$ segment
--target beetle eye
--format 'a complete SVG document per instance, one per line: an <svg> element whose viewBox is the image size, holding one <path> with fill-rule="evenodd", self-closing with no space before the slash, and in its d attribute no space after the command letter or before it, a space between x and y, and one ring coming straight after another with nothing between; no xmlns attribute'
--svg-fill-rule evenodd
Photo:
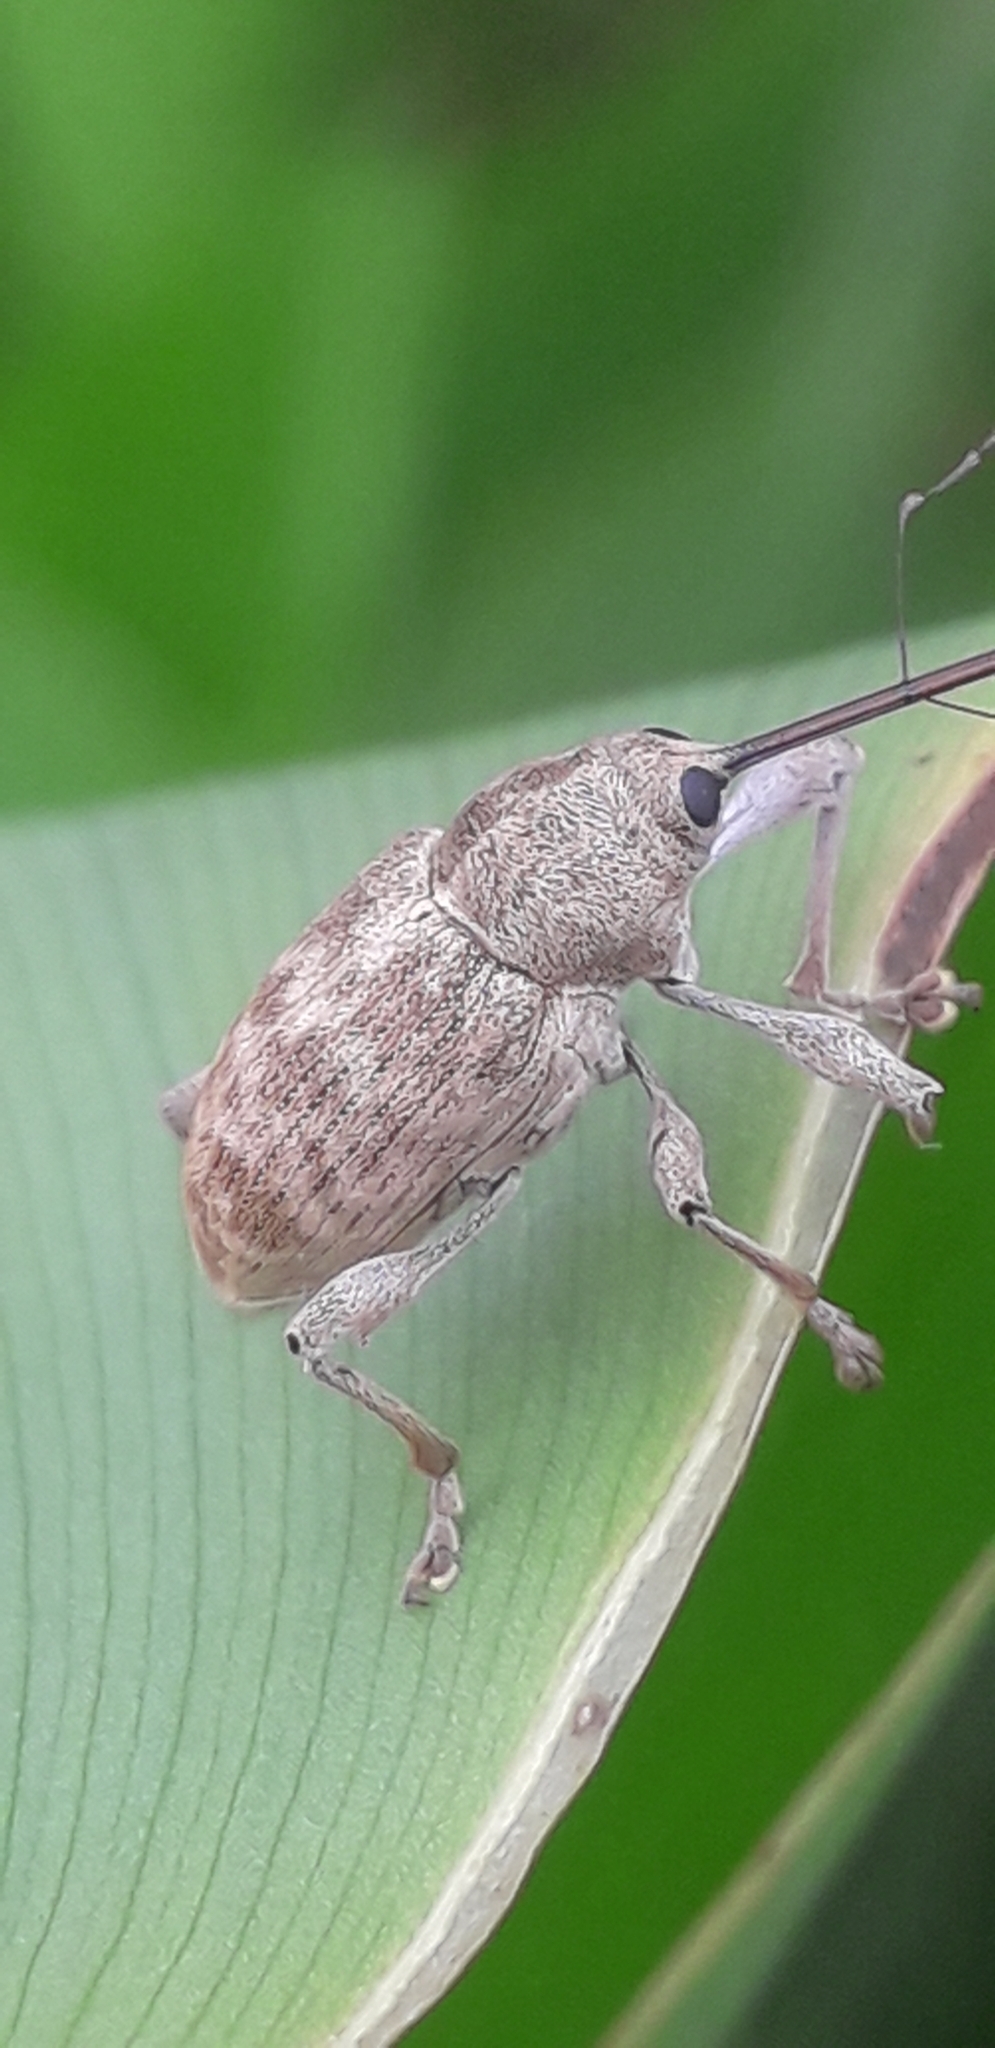
<svg viewBox="0 0 995 2048"><path fill-rule="evenodd" d="M716 824L726 780L705 767L691 766L685 770L681 777L681 791L687 812L692 822L701 828L709 828Z"/></svg>

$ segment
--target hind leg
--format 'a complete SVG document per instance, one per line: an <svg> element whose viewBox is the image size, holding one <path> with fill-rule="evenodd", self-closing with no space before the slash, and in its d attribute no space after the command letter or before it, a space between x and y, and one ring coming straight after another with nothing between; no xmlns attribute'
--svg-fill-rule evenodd
<svg viewBox="0 0 995 2048"><path fill-rule="evenodd" d="M370 1258L334 1277L312 1295L286 1326L285 1343L306 1374L328 1389L354 1400L392 1428L405 1442L413 1465L428 1481L428 1511L424 1538L406 1574L402 1594L403 1605L424 1604L431 1592L447 1592L459 1574L460 1545L458 1522L464 1504L456 1472L458 1447L434 1429L417 1412L366 1375L328 1355L338 1339L354 1339L362 1343L390 1317L409 1305L432 1279L479 1235L517 1191L521 1175L512 1169L443 1236L428 1245Z"/></svg>

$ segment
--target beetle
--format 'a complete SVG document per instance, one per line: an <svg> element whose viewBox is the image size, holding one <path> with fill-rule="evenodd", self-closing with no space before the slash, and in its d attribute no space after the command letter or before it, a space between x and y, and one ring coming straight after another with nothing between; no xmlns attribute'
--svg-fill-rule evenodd
<svg viewBox="0 0 995 2048"><path fill-rule="evenodd" d="M928 490L907 492L899 504L897 569L899 678L892 684L724 747L695 742L664 727L610 735L507 771L468 799L450 826L403 833L363 870L279 958L222 1040L213 1061L163 1094L160 1114L183 1145L183 1199L194 1251L218 1295L235 1308L297 1303L283 1336L306 1373L375 1413L401 1436L429 1488L426 1533L404 1579L403 1603L416 1606L453 1585L460 1568L458 1449L411 1408L331 1352L339 1338L364 1341L486 1228L516 1191L527 1160L560 1137L591 1088L634 1075L650 1102L649 1161L654 1186L668 1217L705 1233L783 1288L830 1347L837 1379L856 1390L880 1381L880 1347L847 1313L821 1298L815 1281L722 1220L712 1207L700 1134L627 1033L617 1007L624 988L642 978L667 1002L723 1016L765 1036L800 1067L838 1085L856 1086L901 1113L914 1139L929 1138L941 1085L900 1058L868 1026L875 1019L940 1030L981 992L933 964L897 987L864 992L832 989L829 968L832 897L851 790L863 758L848 729L995 674L995 651L914 678L909 672L903 593L904 534L914 513L978 468L995 447L994 429ZM807 812L816 818L802 954L786 986L815 1011L753 1003L702 989L691 931L691 890L701 872L749 840Z"/></svg>
<svg viewBox="0 0 995 2048"><path fill-rule="evenodd" d="M162 1096L161 1115L183 1144L183 1199L194 1251L221 1300L240 1309L295 1303L284 1340L306 1374L368 1408L400 1434L429 1489L425 1535L404 1579L403 1603L416 1606L453 1585L460 1567L458 1448L406 1404L332 1352L340 1338L364 1341L488 1226L516 1191L526 1162L561 1136L590 1090L632 1075L649 1102L649 1163L654 1186L668 1216L709 1236L785 1289L830 1348L839 1381L856 1389L880 1380L880 1348L814 1282L720 1218L712 1206L699 1133L628 1034L617 1007L624 988L643 979L668 1003L722 1015L763 1035L806 1071L865 1091L901 1113L917 1140L928 1138L941 1085L897 1056L869 1026L876 1017L939 1029L980 992L934 966L901 987L869 993L832 990L828 973L832 891L850 792L863 757L846 730L995 673L992 651L723 746L693 741L662 727L611 734L509 770L470 797L449 827L408 831L392 841L283 952L224 1036L212 1061ZM691 934L691 889L703 870L759 834L805 812L816 820L803 952L788 987L813 1009L755 1004L702 989Z"/></svg>

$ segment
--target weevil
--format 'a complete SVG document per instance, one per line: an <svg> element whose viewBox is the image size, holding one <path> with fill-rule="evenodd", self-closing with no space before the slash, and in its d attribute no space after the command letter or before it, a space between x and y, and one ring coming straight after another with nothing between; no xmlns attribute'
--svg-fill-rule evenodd
<svg viewBox="0 0 995 2048"><path fill-rule="evenodd" d="M900 604L901 677L891 685L743 740L714 745L656 727L607 735L509 770L470 797L449 827L409 831L391 841L279 957L206 1065L162 1096L161 1114L183 1144L183 1198L194 1251L221 1300L240 1309L293 1304L284 1341L307 1375L368 1408L401 1436L429 1491L425 1535L403 1581L405 1605L450 1589L460 1570L458 1449L415 1411L334 1353L341 1339L364 1342L488 1227L517 1190L525 1164L561 1136L592 1089L632 1076L648 1099L650 1177L667 1217L714 1240L785 1290L830 1349L838 1380L857 1389L881 1379L879 1345L803 1273L724 1221L713 1208L699 1132L630 1036L618 1008L624 989L642 979L667 1003L723 1016L762 1035L807 1072L863 1091L900 1113L916 1139L928 1138L941 1085L899 1057L870 1026L880 1018L937 1030L980 993L937 966L902 987L866 992L833 990L828 966L833 888L850 794L863 757L847 730L995 673L995 651L910 678ZM699 875L746 842L804 813L815 819L803 949L787 987L806 1008L751 1003L702 988L691 932L691 892ZM995 434L930 491L903 499L900 521L982 459Z"/></svg>

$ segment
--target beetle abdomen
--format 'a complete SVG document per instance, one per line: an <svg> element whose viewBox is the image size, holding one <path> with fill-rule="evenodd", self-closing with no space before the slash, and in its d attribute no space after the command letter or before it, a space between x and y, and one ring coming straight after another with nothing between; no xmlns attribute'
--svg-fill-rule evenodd
<svg viewBox="0 0 995 2048"><path fill-rule="evenodd" d="M537 1099L543 1097L545 996L527 977L501 967L443 915L427 893L427 859L439 835L425 832L395 841L283 954L219 1047L193 1110L184 1158L184 1192L193 1245L213 1285L228 1302L249 1305L294 1299L360 1259L416 1241L463 1198L461 1182L501 1172L527 1149Z"/></svg>

